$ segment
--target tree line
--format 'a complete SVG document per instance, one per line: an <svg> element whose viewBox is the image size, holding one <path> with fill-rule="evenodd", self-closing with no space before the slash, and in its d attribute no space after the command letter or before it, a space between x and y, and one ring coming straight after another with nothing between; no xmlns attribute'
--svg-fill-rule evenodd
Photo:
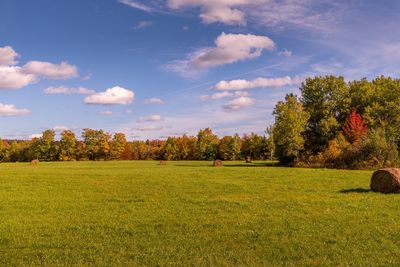
<svg viewBox="0 0 400 267"><path fill-rule="evenodd" d="M270 138L252 133L241 137L237 135L220 138L212 132L210 128L200 130L196 136L188 136L170 137L165 140L127 141L124 133L116 133L112 135L102 130L96 130L87 128L82 131L81 138L78 139L74 132L66 130L61 133L59 140L55 140L55 130L45 130L40 137L28 141L16 140L0 140L0 162L25 162L37 159L41 161L73 161L96 160L145 160L149 159L158 160L212 160L216 159L227 160L239 160L249 157L255 160L273 159L273 144Z"/></svg>
<svg viewBox="0 0 400 267"><path fill-rule="evenodd" d="M306 79L300 86L300 96L290 94L276 104L273 113L275 120L274 124L266 129L265 135L250 134L242 136L236 135L219 138L210 128L200 130L196 136L186 136L170 137L166 140L128 141L123 133L110 134L102 130L84 129L79 140L73 131L62 131L60 140L55 140L55 132L51 130L44 131L41 137L29 141L7 140L0 141L0 162L29 161L37 158L42 161L103 160L144 160L148 159L161 160L241 160L248 157L255 160L277 159L284 165L311 167L351 168L355 169L398 166L400 145L400 80L389 77L381 76L371 81L366 79L347 81L341 76L319 76Z"/></svg>
<svg viewBox="0 0 400 267"><path fill-rule="evenodd" d="M275 123L272 128L273 137L276 149L276 156L283 164L301 166L347 168L371 168L395 166L399 164L398 156L400 145L400 80L389 77L381 76L371 81L364 79L346 82L344 77L326 76L308 78L301 84L299 97L292 94L286 95L285 100L278 102L274 108Z"/></svg>

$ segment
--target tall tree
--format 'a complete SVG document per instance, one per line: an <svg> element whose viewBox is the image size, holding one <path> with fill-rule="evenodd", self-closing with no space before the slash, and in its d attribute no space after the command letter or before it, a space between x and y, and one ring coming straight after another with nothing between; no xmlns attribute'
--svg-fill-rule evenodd
<svg viewBox="0 0 400 267"><path fill-rule="evenodd" d="M203 160L213 160L217 158L218 156L218 150L217 148L219 140L217 136L214 134L210 128L205 128L207 129L201 130L199 131L197 137L197 149L198 159Z"/></svg>
<svg viewBox="0 0 400 267"><path fill-rule="evenodd" d="M124 133L115 133L111 142L111 146L110 151L111 159L120 159L125 148L126 142L127 142L126 137Z"/></svg>
<svg viewBox="0 0 400 267"><path fill-rule="evenodd" d="M83 130L82 137L83 137L86 148L87 153L90 160L97 160L102 159L106 160L109 159L110 145L111 134L106 133L102 130L94 130L87 128Z"/></svg>
<svg viewBox="0 0 400 267"><path fill-rule="evenodd" d="M62 161L67 161L74 160L76 159L76 155L77 141L75 133L69 130L65 130L61 133L60 144L60 148L59 159Z"/></svg>
<svg viewBox="0 0 400 267"><path fill-rule="evenodd" d="M302 83L300 90L302 94L301 102L303 105L305 111L310 115L306 130L306 145L308 149L314 152L318 152L325 149L329 141L337 136L341 131L341 127L345 121L347 115L350 111L350 107L351 101L349 93L349 88L343 77L326 76L324 77L315 77L306 79L306 81Z"/></svg>
<svg viewBox="0 0 400 267"><path fill-rule="evenodd" d="M45 130L39 138L33 138L32 143L31 149L33 157L42 161L53 161L58 159L58 147L56 146L55 139L55 132L52 130Z"/></svg>
<svg viewBox="0 0 400 267"><path fill-rule="evenodd" d="M304 141L303 135L307 122L309 119L309 114L304 109L302 104L297 99L297 97L291 94L286 96L284 102L281 101L277 103L273 113L275 116L275 124L273 130L274 140L276 148L276 154L282 163L291 163L298 157L300 152L304 149Z"/></svg>

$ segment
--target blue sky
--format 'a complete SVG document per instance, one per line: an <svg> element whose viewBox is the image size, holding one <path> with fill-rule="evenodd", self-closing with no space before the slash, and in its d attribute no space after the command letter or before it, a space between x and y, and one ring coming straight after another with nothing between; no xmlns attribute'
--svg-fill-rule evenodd
<svg viewBox="0 0 400 267"><path fill-rule="evenodd" d="M366 77L370 79L382 74L397 77L400 64L400 2L395 0L373 1L350 0L346 1L304 0L102 0L1 0L0 8L0 136L4 138L28 138L47 129L63 130L68 128L79 133L85 127L101 129L111 132L125 132L129 139L164 138L172 135L195 134L199 128L212 127L218 135L255 132L261 134L273 121L272 111L276 102L289 92L298 93L299 83L306 77L316 75L344 75L348 80Z"/></svg>

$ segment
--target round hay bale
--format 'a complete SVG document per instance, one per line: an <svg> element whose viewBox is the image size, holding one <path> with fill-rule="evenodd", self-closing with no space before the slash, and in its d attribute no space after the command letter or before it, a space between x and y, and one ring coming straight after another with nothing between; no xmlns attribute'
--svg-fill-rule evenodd
<svg viewBox="0 0 400 267"><path fill-rule="evenodd" d="M214 167L222 167L223 166L223 162L220 160L215 160L213 164Z"/></svg>
<svg viewBox="0 0 400 267"><path fill-rule="evenodd" d="M246 163L252 163L251 157L249 156L247 156L245 160Z"/></svg>
<svg viewBox="0 0 400 267"><path fill-rule="evenodd" d="M372 191L384 193L400 193L400 169L398 168L384 168L386 169L381 169L374 172L371 179L371 184L370 186Z"/></svg>

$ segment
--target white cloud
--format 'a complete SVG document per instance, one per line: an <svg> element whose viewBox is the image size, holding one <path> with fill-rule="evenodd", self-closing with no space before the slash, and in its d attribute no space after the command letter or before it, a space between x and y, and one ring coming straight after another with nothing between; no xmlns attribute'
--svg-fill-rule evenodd
<svg viewBox="0 0 400 267"><path fill-rule="evenodd" d="M21 88L38 81L42 78L52 79L56 80L73 78L78 76L78 72L77 67L64 62L59 63L61 64L54 64L49 62L35 61L30 61L22 67L18 66L13 66L19 63L15 60L20 55L10 46L3 47L0 47L0 89L16 89Z"/></svg>
<svg viewBox="0 0 400 267"><path fill-rule="evenodd" d="M168 7L172 9L179 9L189 7L200 7L200 17L204 23L208 24L212 23L219 22L230 25L234 25L237 24L242 25L246 24L245 13L238 8L240 7L258 4L267 2L267 0L211 0L168 0L167 3Z"/></svg>
<svg viewBox="0 0 400 267"><path fill-rule="evenodd" d="M264 4L259 5L255 8L247 7L246 12L253 22L261 26L270 28L275 30L300 29L319 32L324 34L333 32L336 28L338 19L348 10L352 1L347 0L343 1L339 0L335 1L307 0L271 0Z"/></svg>
<svg viewBox="0 0 400 267"><path fill-rule="evenodd" d="M88 96L83 100L87 104L111 105L126 105L132 103L133 100L135 95L134 92L124 88L117 86L110 88L103 92L96 93Z"/></svg>
<svg viewBox="0 0 400 267"><path fill-rule="evenodd" d="M6 66L10 66L18 64L17 63L16 58L20 55L16 52L14 50L11 46L6 46L4 47L0 47L0 65Z"/></svg>
<svg viewBox="0 0 400 267"><path fill-rule="evenodd" d="M69 64L65 62L61 62L60 64L54 64L49 62L35 61L30 61L22 67L23 71L28 74L31 74L49 79L58 80L64 80L76 77L78 76L78 71L76 66Z"/></svg>
<svg viewBox="0 0 400 267"><path fill-rule="evenodd" d="M246 109L237 110L234 112L228 112L222 109L219 102L208 102L203 105L192 105L189 110L177 110L176 113L164 118L162 122L155 124L163 128L156 131L139 131L131 126L137 122L135 121L126 122L118 127L116 130L126 132L128 138L137 140L156 139L163 139L172 136L178 136L185 134L192 136L197 135L199 129L211 127L215 133L221 137L225 135L232 135L236 133L241 135L245 133L255 132L262 135L269 124L273 123L273 119L271 115L276 102L284 97L285 93L276 98L265 101L260 100L254 105Z"/></svg>
<svg viewBox="0 0 400 267"><path fill-rule="evenodd" d="M54 126L53 129L55 132L62 132L68 130L70 130L70 128L66 126L60 125L58 126Z"/></svg>
<svg viewBox="0 0 400 267"><path fill-rule="evenodd" d="M131 7L147 12L164 12L172 13L166 9L173 10L182 10L186 8L194 8L199 10L199 15L202 21L207 24L214 23L221 23L229 25L244 25L249 22L264 27L279 31L288 29L303 30L323 33L323 34L335 32L338 28L338 25L354 6L355 1L343 0L332 1L324 0L165 0L118 0L119 2ZM301 35L305 32L300 31Z"/></svg>
<svg viewBox="0 0 400 267"><path fill-rule="evenodd" d="M222 91L224 92L216 93L215 93L211 95L204 95L199 98L203 101L205 101L210 99L212 100L216 100L228 97L246 97L250 95L247 92L243 91L238 91L234 92Z"/></svg>
<svg viewBox="0 0 400 267"><path fill-rule="evenodd" d="M42 137L44 135L40 133L41 134L32 134L28 137L31 139L37 139Z"/></svg>
<svg viewBox="0 0 400 267"><path fill-rule="evenodd" d="M234 111L247 107L254 105L256 102L256 100L252 98L243 96L234 99L230 101L226 104L222 106L223 110L228 111Z"/></svg>
<svg viewBox="0 0 400 267"><path fill-rule="evenodd" d="M87 94L91 94L95 93L95 91L82 87L74 88L62 86L57 86L59 87L49 87L45 89L44 88L44 93L47 94Z"/></svg>
<svg viewBox="0 0 400 267"><path fill-rule="evenodd" d="M281 51L278 53L278 54L285 57L291 57L292 55L292 51L288 50L289 49L285 49Z"/></svg>
<svg viewBox="0 0 400 267"><path fill-rule="evenodd" d="M280 87L294 85L301 83L302 79L298 77L292 78L288 76L283 77L273 78L264 78L260 77L253 80L246 80L238 79L240 80L222 81L218 82L213 88L219 90L241 90L257 88Z"/></svg>
<svg viewBox="0 0 400 267"><path fill-rule="evenodd" d="M147 28L152 26L153 24L153 22L151 21L140 21L140 23L139 21L135 27L134 25L134 29L138 29L136 30Z"/></svg>
<svg viewBox="0 0 400 267"><path fill-rule="evenodd" d="M132 0L119 0L119 2L133 8L141 10L147 12L152 12L155 10L151 7L146 5L139 2L140 1Z"/></svg>
<svg viewBox="0 0 400 267"><path fill-rule="evenodd" d="M21 68L16 66L0 66L0 89L16 89L21 88L28 85L36 82L37 81L37 77L31 74L27 74L23 72Z"/></svg>
<svg viewBox="0 0 400 267"><path fill-rule="evenodd" d="M164 128L161 126L148 125L148 126L139 127L134 129L134 130L143 131L158 131Z"/></svg>
<svg viewBox="0 0 400 267"><path fill-rule="evenodd" d="M146 104L164 104L164 101L162 99L158 98L148 98L150 99L145 99L144 102Z"/></svg>
<svg viewBox="0 0 400 267"><path fill-rule="evenodd" d="M257 58L261 56L264 49L272 51L271 50L275 49L275 44L269 37L249 34L230 34L222 33L215 41L215 47L211 48L202 48L190 54L186 60L180 60L174 61L167 65L166 68L184 76L190 76L197 71L233 63Z"/></svg>
<svg viewBox="0 0 400 267"><path fill-rule="evenodd" d="M113 115L113 112L109 110L103 110L105 111L101 111L97 114L104 116L109 116Z"/></svg>
<svg viewBox="0 0 400 267"><path fill-rule="evenodd" d="M220 99L234 95L232 93L225 91L224 92L212 94L210 97L212 99L217 100L215 99Z"/></svg>
<svg viewBox="0 0 400 267"><path fill-rule="evenodd" d="M151 116L143 117L140 118L136 121L139 122L159 122L163 120L162 116L158 115L149 115Z"/></svg>
<svg viewBox="0 0 400 267"><path fill-rule="evenodd" d="M27 109L18 109L15 105L11 104L4 104L0 103L0 116L5 117L20 116L27 115L31 113L31 111Z"/></svg>

